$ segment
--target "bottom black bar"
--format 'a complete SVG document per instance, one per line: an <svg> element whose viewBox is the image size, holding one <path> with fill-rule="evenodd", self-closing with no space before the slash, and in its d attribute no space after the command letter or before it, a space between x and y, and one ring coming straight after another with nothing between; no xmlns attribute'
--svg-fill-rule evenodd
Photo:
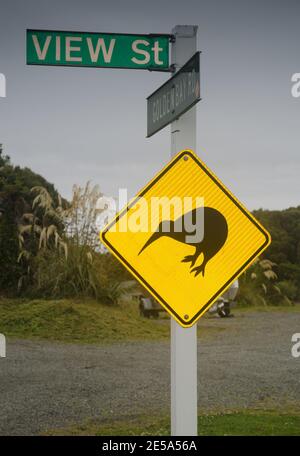
<svg viewBox="0 0 300 456"><path fill-rule="evenodd" d="M10 451L29 451L31 455L39 455L46 450L48 454L56 452L66 451L66 454L81 454L85 456L120 454L148 454L161 452L165 454L175 454L180 451L190 455L202 453L206 451L212 452L217 451L223 452L227 450L232 454L240 454L245 451L268 450L269 454L272 450L281 451L279 450L287 451L289 446L300 445L300 437L234 437L230 436L226 437L129 437L107 437L103 436L95 437L79 437L0 437L0 447L5 444Z"/></svg>

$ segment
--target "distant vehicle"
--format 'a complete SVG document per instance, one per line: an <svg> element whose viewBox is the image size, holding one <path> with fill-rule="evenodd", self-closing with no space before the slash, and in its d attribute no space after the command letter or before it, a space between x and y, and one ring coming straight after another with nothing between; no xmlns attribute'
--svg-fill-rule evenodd
<svg viewBox="0 0 300 456"><path fill-rule="evenodd" d="M235 305L235 299L237 295L239 286L238 280L236 280L223 295L218 298L216 302L212 305L208 311L211 314L218 314L222 318L231 316L231 307ZM139 298L139 309L141 317L151 318L149 317L158 318L159 316L159 312L165 311L163 307L151 296L146 297L140 293Z"/></svg>
<svg viewBox="0 0 300 456"><path fill-rule="evenodd" d="M231 313L231 307L235 305L236 304L235 300L238 292L239 286L238 280L235 280L226 292L218 298L215 302L210 308L208 312L211 314L215 314L216 313L222 318L224 318L232 316Z"/></svg>
<svg viewBox="0 0 300 456"><path fill-rule="evenodd" d="M147 318L153 317L154 318L158 318L160 312L165 310L157 302L154 298L150 297L146 297L142 295L139 295L139 305L140 315Z"/></svg>

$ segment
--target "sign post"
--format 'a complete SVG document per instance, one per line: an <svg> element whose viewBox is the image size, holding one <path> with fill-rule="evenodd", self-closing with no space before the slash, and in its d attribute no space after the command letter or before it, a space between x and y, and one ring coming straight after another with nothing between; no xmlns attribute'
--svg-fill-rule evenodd
<svg viewBox="0 0 300 456"><path fill-rule="evenodd" d="M171 123L171 160L138 194L135 198L110 221L100 234L100 239L157 301L172 315L171 322L171 434L175 436L197 436L197 327L196 322L214 302L270 243L270 235L247 210L195 154L196 146L196 104L200 99L199 54L196 50L197 26L177 25L170 35L141 35L27 30L27 65L93 66L97 67L143 69L161 71L175 70L175 75L147 98L148 116L148 137ZM185 198L191 198L194 202L186 211L182 204ZM172 39L172 67L169 66L169 43ZM194 239L200 228L203 237ZM158 199L162 205L162 212L156 203ZM193 218L198 220L195 225L190 223ZM175 200L178 204L175 218ZM189 225L185 226L186 216L189 220ZM189 254L193 246L195 254ZM196 262L202 256L201 264Z"/></svg>
<svg viewBox="0 0 300 456"><path fill-rule="evenodd" d="M176 436L197 436L197 430L197 326L196 324L189 328L184 328L179 325L175 319L171 318L171 435ZM171 124L171 158L180 150L188 148L196 151L196 106L192 108ZM178 25L172 31L176 39L172 45L172 50L171 61L177 72L189 60L196 51L197 26L184 26Z"/></svg>

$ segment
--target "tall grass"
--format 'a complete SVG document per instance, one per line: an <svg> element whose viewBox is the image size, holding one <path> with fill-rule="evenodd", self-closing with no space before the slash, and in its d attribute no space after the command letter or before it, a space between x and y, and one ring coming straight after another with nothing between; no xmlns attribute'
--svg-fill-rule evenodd
<svg viewBox="0 0 300 456"><path fill-rule="evenodd" d="M32 213L25 213L19 227L20 252L19 260L25 267L25 272L19 280L19 289L21 293L33 297L61 298L66 297L92 297L110 304L117 303L121 293L120 281L126 274L121 266L107 253L100 253L100 243L98 234L97 219L101 212L97 207L97 202L101 195L98 187L91 187L89 183L83 188L74 185L72 201L63 207L61 197L55 203L45 188L39 186L31 190L37 195L33 202Z"/></svg>

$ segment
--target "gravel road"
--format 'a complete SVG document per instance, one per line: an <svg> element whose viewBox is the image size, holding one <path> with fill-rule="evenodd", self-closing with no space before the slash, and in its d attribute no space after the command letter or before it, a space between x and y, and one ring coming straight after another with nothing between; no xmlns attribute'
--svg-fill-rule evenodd
<svg viewBox="0 0 300 456"><path fill-rule="evenodd" d="M97 419L112 417L119 418L127 414L131 416L140 413L163 412L168 414L170 399L170 351L168 342L152 342L117 344L105 346L65 344L7 339L7 358L0 358L0 435L34 435L56 428ZM200 334L198 346L199 410L223 410L262 406L271 408L300 405L300 358L291 357L291 335L300 331L300 312L243 312L230 319L204 318L199 323L204 335Z"/></svg>

